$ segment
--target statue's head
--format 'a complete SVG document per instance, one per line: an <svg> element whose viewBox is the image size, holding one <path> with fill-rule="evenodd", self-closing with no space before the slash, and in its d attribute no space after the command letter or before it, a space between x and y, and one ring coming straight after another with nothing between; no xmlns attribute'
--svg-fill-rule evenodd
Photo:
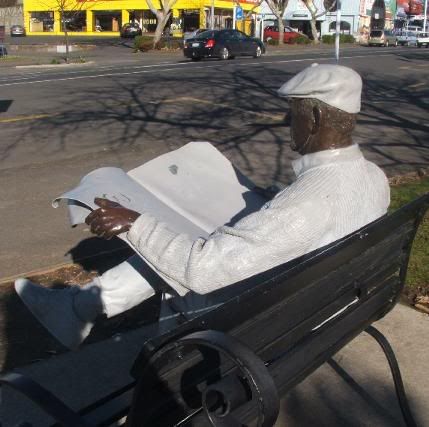
<svg viewBox="0 0 429 427"><path fill-rule="evenodd" d="M337 65L322 65L314 64L299 73L283 85L278 92L280 96L287 98L290 105L291 147L302 155L319 151L330 149L342 148L352 144L352 132L355 126L357 114L360 110L362 83L360 76L352 69Z"/></svg>

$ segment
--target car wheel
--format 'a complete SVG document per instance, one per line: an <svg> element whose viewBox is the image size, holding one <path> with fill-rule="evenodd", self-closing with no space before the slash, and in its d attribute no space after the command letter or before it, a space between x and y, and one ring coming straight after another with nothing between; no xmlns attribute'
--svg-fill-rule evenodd
<svg viewBox="0 0 429 427"><path fill-rule="evenodd" d="M223 47L220 51L220 59L222 60L226 60L228 59L230 55L228 49L225 47Z"/></svg>
<svg viewBox="0 0 429 427"><path fill-rule="evenodd" d="M255 52L253 56L255 58L257 58L261 57L262 53L261 47L259 46L257 46Z"/></svg>

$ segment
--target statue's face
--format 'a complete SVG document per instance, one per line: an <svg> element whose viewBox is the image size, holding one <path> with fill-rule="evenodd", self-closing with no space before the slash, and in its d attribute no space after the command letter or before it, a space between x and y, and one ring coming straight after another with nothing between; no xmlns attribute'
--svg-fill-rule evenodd
<svg viewBox="0 0 429 427"><path fill-rule="evenodd" d="M344 112L309 98L289 98L290 114L286 117L290 120L291 148L303 155L324 150L340 148L346 147L352 144L352 132L355 126L357 115Z"/></svg>
<svg viewBox="0 0 429 427"><path fill-rule="evenodd" d="M311 137L314 126L314 117L310 108L306 108L303 103L303 99L293 98L289 100L290 110L290 123L291 145L292 150L299 152L301 154L305 154L308 150Z"/></svg>

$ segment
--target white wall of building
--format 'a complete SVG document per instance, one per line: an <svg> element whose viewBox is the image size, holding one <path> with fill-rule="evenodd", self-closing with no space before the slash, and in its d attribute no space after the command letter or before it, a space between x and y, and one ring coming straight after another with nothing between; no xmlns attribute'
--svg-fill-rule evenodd
<svg viewBox="0 0 429 427"><path fill-rule="evenodd" d="M357 35L359 31L359 23L361 0L342 0L341 14L342 16L341 20L347 22L350 26L350 34ZM310 21L311 16L305 4L300 0L289 0L284 16L283 15L284 20L288 21L293 28L294 26L294 22L305 21ZM330 26L336 19L336 13L332 12L321 16L318 20L320 23L321 35L331 34ZM258 19L264 18L265 26L270 24L275 18L265 1L261 6L261 11ZM315 0L315 4L321 12L324 11L323 0Z"/></svg>

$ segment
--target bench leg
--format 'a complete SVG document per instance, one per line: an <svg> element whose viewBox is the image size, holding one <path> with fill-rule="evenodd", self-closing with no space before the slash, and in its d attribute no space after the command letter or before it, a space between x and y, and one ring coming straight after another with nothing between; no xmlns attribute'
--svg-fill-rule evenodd
<svg viewBox="0 0 429 427"><path fill-rule="evenodd" d="M398 363L393 350L385 336L373 326L369 326L365 331L375 339L382 349L388 361L395 387L397 398L407 427L418 427L411 413L406 395Z"/></svg>
<svg viewBox="0 0 429 427"><path fill-rule="evenodd" d="M49 415L59 422L60 425L64 427L88 427L81 417L72 410L50 392L44 388L39 384L28 377L17 373L10 373L0 376L0 386L6 385L21 393L34 402Z"/></svg>

